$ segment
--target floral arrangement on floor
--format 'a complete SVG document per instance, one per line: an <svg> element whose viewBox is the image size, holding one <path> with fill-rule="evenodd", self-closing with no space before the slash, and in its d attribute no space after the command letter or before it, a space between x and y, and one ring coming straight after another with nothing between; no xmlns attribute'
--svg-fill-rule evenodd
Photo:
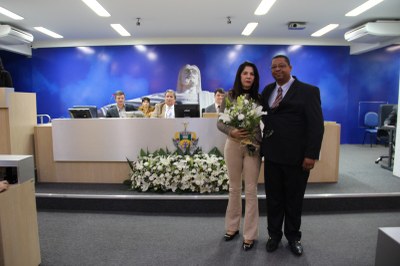
<svg viewBox="0 0 400 266"><path fill-rule="evenodd" d="M133 190L144 192L146 191L161 192L188 192L211 193L219 193L228 191L228 178L227 171L224 159L218 149L214 148L210 153L203 153L200 149L192 154L186 154L178 151L173 153L161 149L155 152L151 153L141 150L140 155L136 162L128 161L131 170L129 179L124 182Z"/></svg>
<svg viewBox="0 0 400 266"><path fill-rule="evenodd" d="M262 115L266 115L268 113L262 111L262 106L256 103L254 99L250 98L248 99L245 95L241 95L237 97L236 102L231 102L227 96L225 99L226 107L223 113L219 113L219 121L221 121L225 124L237 128L245 129L250 133L249 137L241 141L242 145L246 146L249 154L252 156L259 147L259 145L255 144L254 137L254 132L256 128L260 126Z"/></svg>

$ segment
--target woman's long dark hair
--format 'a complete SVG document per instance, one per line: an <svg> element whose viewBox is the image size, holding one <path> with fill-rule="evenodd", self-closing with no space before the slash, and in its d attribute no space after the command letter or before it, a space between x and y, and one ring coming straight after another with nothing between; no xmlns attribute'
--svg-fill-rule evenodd
<svg viewBox="0 0 400 266"><path fill-rule="evenodd" d="M247 62L242 63L239 67L236 74L234 85L230 93L233 99L235 99L242 94L247 93L250 97L258 102L260 101L260 98L258 90L259 90L259 73L257 68L255 64L245 61ZM252 67L252 68L254 72L254 81L250 90L244 90L241 81L241 74L245 68L246 66Z"/></svg>

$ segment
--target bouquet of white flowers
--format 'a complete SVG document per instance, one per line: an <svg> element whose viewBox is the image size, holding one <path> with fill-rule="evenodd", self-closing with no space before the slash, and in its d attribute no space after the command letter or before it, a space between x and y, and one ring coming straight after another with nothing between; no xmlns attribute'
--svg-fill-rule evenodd
<svg viewBox="0 0 400 266"><path fill-rule="evenodd" d="M226 97L226 107L223 113L219 113L219 121L221 121L225 124L237 128L246 130L250 133L249 137L241 141L241 144L246 146L249 153L249 155L253 155L259 146L255 143L254 138L255 129L259 127L262 115L266 115L268 113L262 111L262 106L258 105L253 98L247 99L245 95L241 95L236 98L236 103L232 102Z"/></svg>
<svg viewBox="0 0 400 266"><path fill-rule="evenodd" d="M208 154L200 152L193 155L180 155L176 153L171 153L160 150L153 153L149 153L141 152L141 154L136 162L132 162L128 160L129 165L131 169L130 180L126 180L124 183L130 186L134 190L145 192L146 191L155 191L166 192L168 191L177 192L219 193L228 191L228 177L225 162L222 156L215 154Z"/></svg>

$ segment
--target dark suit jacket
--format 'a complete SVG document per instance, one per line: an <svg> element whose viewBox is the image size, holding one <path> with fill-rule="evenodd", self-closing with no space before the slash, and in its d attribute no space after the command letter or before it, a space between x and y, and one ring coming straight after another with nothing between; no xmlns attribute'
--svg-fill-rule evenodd
<svg viewBox="0 0 400 266"><path fill-rule="evenodd" d="M5 70L1 70L0 73L0 87L8 87L12 88L13 86L13 84L11 76L9 72Z"/></svg>
<svg viewBox="0 0 400 266"><path fill-rule="evenodd" d="M217 111L215 107L215 103L212 104L205 108L205 112L210 113L216 113Z"/></svg>
<svg viewBox="0 0 400 266"><path fill-rule="evenodd" d="M277 108L271 110L268 104L268 100L277 83L268 84L264 89L262 93L262 100L263 110L269 113L263 117L264 129L262 146L262 150L265 160L290 165L301 165L305 157L318 160L324 131L324 122L321 108L320 93L317 87L301 82L296 79L291 86Z"/></svg>
<svg viewBox="0 0 400 266"><path fill-rule="evenodd" d="M119 114L117 106L116 105L111 107L107 110L106 117L119 117ZM125 110L128 111L135 111L137 110L133 105L125 104Z"/></svg>

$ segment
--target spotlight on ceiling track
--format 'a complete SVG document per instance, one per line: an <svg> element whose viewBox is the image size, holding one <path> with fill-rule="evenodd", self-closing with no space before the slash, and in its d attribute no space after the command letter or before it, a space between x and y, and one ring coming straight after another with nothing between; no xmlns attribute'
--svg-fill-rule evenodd
<svg viewBox="0 0 400 266"><path fill-rule="evenodd" d="M137 19L136 26L140 26L141 24L140 20L142 19L140 18L135 18Z"/></svg>
<svg viewBox="0 0 400 266"><path fill-rule="evenodd" d="M231 18L229 15L227 18L227 24L231 24L232 23Z"/></svg>

